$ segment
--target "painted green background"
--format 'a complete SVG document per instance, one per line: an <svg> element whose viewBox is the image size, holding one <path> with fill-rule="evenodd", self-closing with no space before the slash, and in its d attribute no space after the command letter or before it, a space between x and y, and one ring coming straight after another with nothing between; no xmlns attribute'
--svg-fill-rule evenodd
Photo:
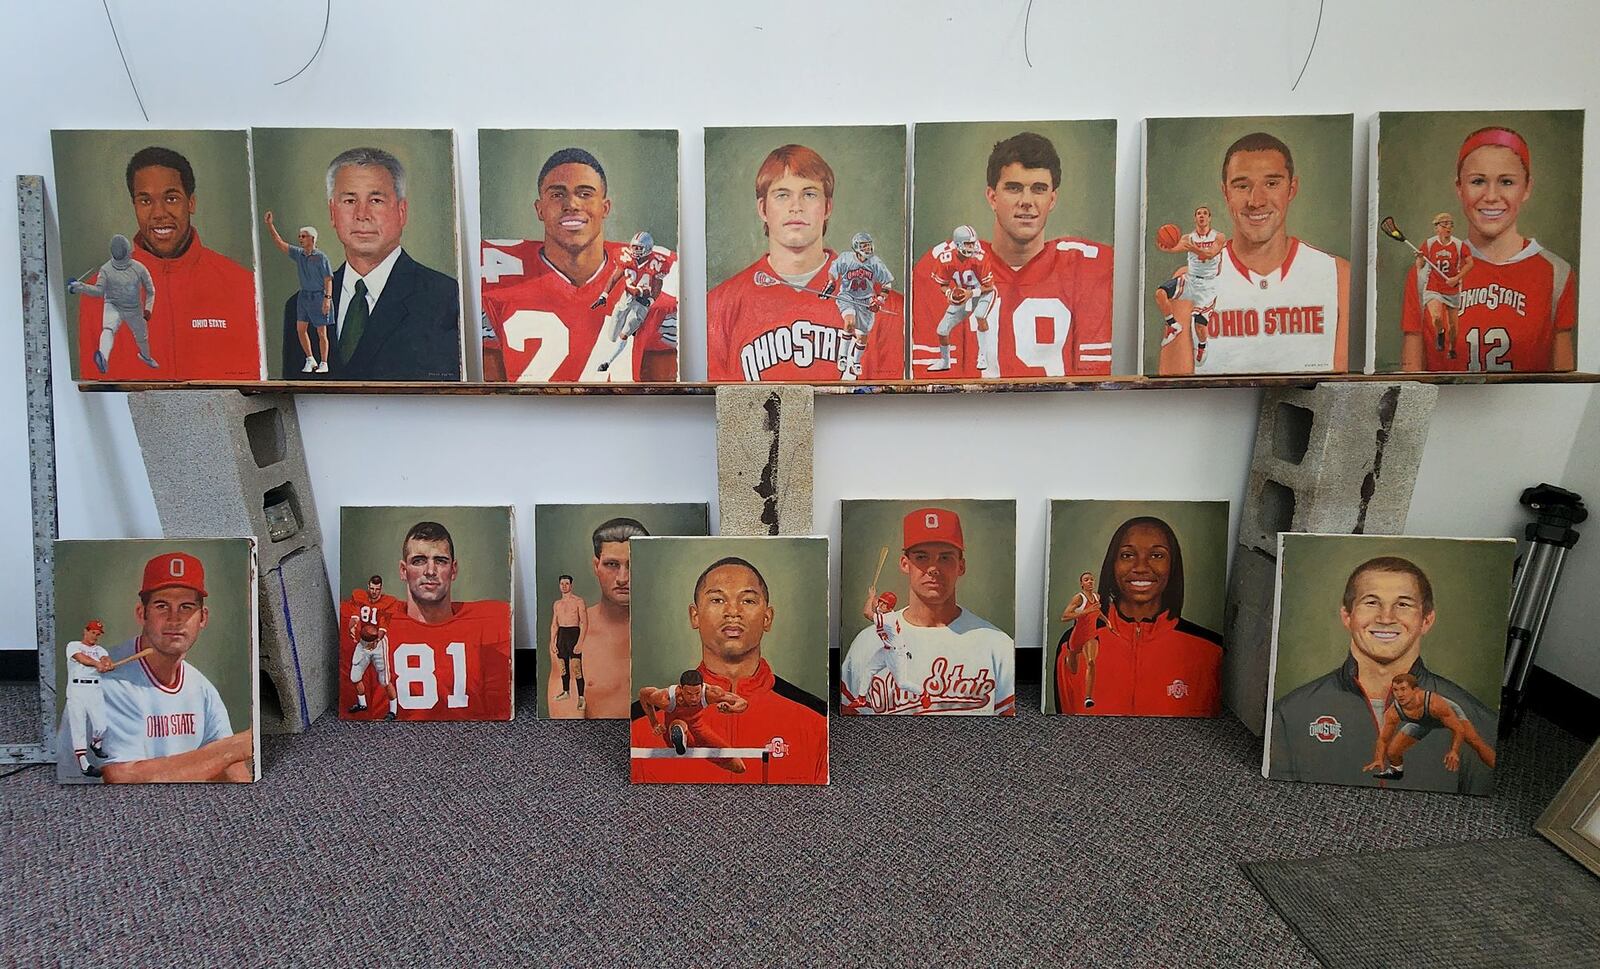
<svg viewBox="0 0 1600 969"><path fill-rule="evenodd" d="M899 558L904 545L903 518L911 511L925 507L945 508L958 514L962 527L967 567L957 586L957 603L1016 638L1016 509L1014 500L966 499L928 499L882 500L842 500L841 505L841 592L838 606L840 647L847 651L856 634L869 624L861 611L882 547L890 548L878 585L879 592L894 591L901 609L911 602L907 576L899 571Z"/></svg>
<svg viewBox="0 0 1600 969"><path fill-rule="evenodd" d="M1442 210L1456 217L1455 236L1465 241L1468 229L1454 184L1458 152L1467 135L1484 126L1501 125L1514 129L1528 141L1532 161L1533 193L1519 212L1518 231L1568 261L1578 272L1582 181L1583 111L1436 112L1385 112L1378 115L1378 162L1377 220L1389 215L1416 245L1433 234L1432 218ZM1415 262L1410 248L1381 234L1375 224L1369 227L1376 254L1376 371L1391 372L1400 370L1401 344L1400 318L1406 275Z"/></svg>
<svg viewBox="0 0 1600 969"><path fill-rule="evenodd" d="M592 537L595 527L615 517L630 517L642 524L651 535L705 536L709 533L709 511L706 503L654 503L646 504L583 504L537 505L534 512L535 592L536 607L532 631L536 653L538 716L548 718L548 691L541 686L548 682L552 658L548 634L554 602L560 597L559 575L570 574L573 578L573 591L590 606L599 600L599 587L594 574Z"/></svg>
<svg viewBox="0 0 1600 969"><path fill-rule="evenodd" d="M254 271L255 258L251 233L250 161L248 137L244 130L121 130L99 131L74 130L52 132L55 177L54 190L60 230L63 275L62 286L69 347L76 347L78 299L65 297L65 278L82 276L107 261L109 237L119 233L132 239L138 229L126 184L126 164L137 151L153 145L171 148L187 158L195 173L195 212L191 220L205 246ZM74 379L79 378L77 352L68 353Z"/></svg>
<svg viewBox="0 0 1600 969"><path fill-rule="evenodd" d="M326 179L327 166L337 154L351 147L372 146L392 152L402 163L407 175L408 214L401 245L415 261L455 279L460 277L454 141L451 129L259 128L252 130L258 219L256 226L263 263L261 275L267 371L270 379L282 379L283 306L299 287L294 262L278 250L261 218L270 210L285 241L294 246L298 227L309 224L319 231L317 246L326 253L336 272L344 261L344 252L329 219Z"/></svg>
<svg viewBox="0 0 1600 969"><path fill-rule="evenodd" d="M1338 115L1201 118L1152 118L1145 121L1145 207L1142 224L1143 277L1141 281L1144 373L1156 374L1163 327L1152 293L1184 260L1182 256L1160 251L1155 242L1156 231L1163 223L1176 223L1185 232L1192 231L1194 210L1203 203L1212 209L1214 226L1230 238L1235 235L1222 190L1222 160L1227 148L1242 135L1262 130L1284 140L1293 155L1300 190L1290 206L1286 222L1288 233L1326 252L1348 259L1352 251L1353 115ZM1359 370L1364 353L1364 327L1352 320L1349 351L1353 369ZM1365 284L1362 272L1352 266L1351 283L1352 300Z"/></svg>
<svg viewBox="0 0 1600 969"><path fill-rule="evenodd" d="M480 213L481 239L542 239L543 227L533 212L539 170L550 155L561 148L578 147L590 151L605 169L607 193L614 207L606 222L606 239L624 242L642 228L650 231L657 244L678 250L678 131L667 130L481 129L478 133Z"/></svg>
<svg viewBox="0 0 1600 969"><path fill-rule="evenodd" d="M792 127L707 128L705 132L706 268L708 290L740 271L766 253L767 245L755 204L755 178L762 161L775 148L796 142L816 150L834 171L836 185L833 212L823 242L835 251L847 248L853 233L866 230L874 239L876 253L896 279L896 289L903 292L906 273L906 129L902 126L812 126Z"/></svg>
<svg viewBox="0 0 1600 969"><path fill-rule="evenodd" d="M646 685L665 686L676 682L683 671L697 666L701 658L699 635L687 622L696 579L708 565L726 556L738 556L752 563L767 581L774 614L773 626L762 641L761 652L777 675L823 700L829 696L828 539L819 537L651 538L632 540L631 634L634 690Z"/></svg>
<svg viewBox="0 0 1600 969"><path fill-rule="evenodd" d="M1172 527L1183 555L1185 590L1182 618L1220 634L1223 628L1228 548L1228 501L1157 501L1051 500L1044 607L1043 677L1047 686L1054 678L1055 646L1068 626L1059 617L1079 589L1078 578L1084 570L1095 573L1097 586L1108 544L1122 523L1141 514L1158 517ZM1054 690L1043 690L1044 712L1054 714ZM1104 599L1107 592L1097 588Z"/></svg>
<svg viewBox="0 0 1600 969"><path fill-rule="evenodd" d="M1382 536L1333 536L1287 534L1282 537L1276 667L1272 690L1274 700L1340 666L1350 656L1349 633L1340 621L1341 596L1350 573L1363 562L1380 555L1396 555L1409 559L1427 574L1434 592L1437 621L1422 641L1421 656L1428 668L1462 686L1492 710L1498 710L1516 544L1513 540L1411 538Z"/></svg>
<svg viewBox="0 0 1600 969"><path fill-rule="evenodd" d="M967 122L917 123L914 134L912 252L917 258L948 238L956 225L970 224L986 239L993 236L994 215L986 200L988 158L995 143L1027 130L1049 138L1062 160L1062 174L1056 206L1047 220L1046 238L1072 235L1110 244L1114 236L1116 159L1116 120L1089 120L1083 121Z"/></svg>
<svg viewBox="0 0 1600 969"><path fill-rule="evenodd" d="M452 600L459 602L487 599L510 602L512 598L512 510L508 507L436 507L348 506L341 508L339 582L335 594L341 602L355 589L366 585L372 574L382 575L385 592L405 602L409 596L399 570L403 540L408 530L419 521L434 521L444 525L451 535L459 568L452 590Z"/></svg>
<svg viewBox="0 0 1600 969"><path fill-rule="evenodd" d="M209 679L223 698L234 733L253 725L252 703L256 677L254 602L256 590L253 542L248 539L162 540L56 541L54 581L57 652L56 681L56 715L58 724L66 701L66 679L71 665L64 652L68 643L80 639L86 622L99 618L107 628L99 643L108 650L139 635L142 628L135 615L145 563L160 553L187 552L200 560L205 570L207 624L185 658Z"/></svg>

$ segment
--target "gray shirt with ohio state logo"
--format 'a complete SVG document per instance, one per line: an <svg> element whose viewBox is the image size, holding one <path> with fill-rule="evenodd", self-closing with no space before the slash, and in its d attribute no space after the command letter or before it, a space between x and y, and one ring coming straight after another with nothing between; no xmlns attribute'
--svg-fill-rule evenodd
<svg viewBox="0 0 1600 969"><path fill-rule="evenodd" d="M1493 770L1465 743L1459 748L1460 768L1452 773L1443 762L1453 740L1450 730L1439 727L1420 739L1404 753L1404 776L1398 780L1380 780L1362 768L1373 760L1380 727L1372 704L1360 685L1353 655L1339 668L1290 692L1273 705L1269 746L1264 773L1269 779L1486 795L1493 794ZM1419 657L1409 672L1418 679L1418 689L1432 691L1457 703L1482 739L1492 747L1497 744L1497 714L1456 683L1427 669Z"/></svg>

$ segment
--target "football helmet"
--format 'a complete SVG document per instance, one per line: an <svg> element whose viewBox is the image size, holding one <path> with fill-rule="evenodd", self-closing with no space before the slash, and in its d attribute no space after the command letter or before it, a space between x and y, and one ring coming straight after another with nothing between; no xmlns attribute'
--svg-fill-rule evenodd
<svg viewBox="0 0 1600 969"><path fill-rule="evenodd" d="M874 244L870 235L865 232L858 232L852 237L851 248L860 259L864 260L872 256L874 252Z"/></svg>
<svg viewBox="0 0 1600 969"><path fill-rule="evenodd" d="M654 250L654 243L652 235L647 231L639 231L632 238L629 245L635 260L643 260Z"/></svg>
<svg viewBox="0 0 1600 969"><path fill-rule="evenodd" d="M969 225L961 225L956 228L952 234L952 241L961 255L971 258L978 256L981 252L981 248L978 235L973 227Z"/></svg>

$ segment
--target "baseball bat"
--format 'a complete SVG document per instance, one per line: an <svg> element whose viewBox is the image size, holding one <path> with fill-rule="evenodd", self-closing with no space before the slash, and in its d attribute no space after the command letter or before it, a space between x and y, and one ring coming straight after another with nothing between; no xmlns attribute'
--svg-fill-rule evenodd
<svg viewBox="0 0 1600 969"><path fill-rule="evenodd" d="M119 667L152 654L154 651L153 647L146 647L139 650L133 654L112 664L111 669L115 669Z"/></svg>
<svg viewBox="0 0 1600 969"><path fill-rule="evenodd" d="M889 551L887 545L880 548L880 554L874 576L869 588L876 589L878 584L879 579Z"/></svg>

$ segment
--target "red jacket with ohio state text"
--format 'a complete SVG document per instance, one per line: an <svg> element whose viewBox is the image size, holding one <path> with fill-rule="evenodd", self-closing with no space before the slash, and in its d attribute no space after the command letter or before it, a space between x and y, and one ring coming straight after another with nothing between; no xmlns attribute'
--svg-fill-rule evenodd
<svg viewBox="0 0 1600 969"><path fill-rule="evenodd" d="M716 731L732 748L769 748L773 751L764 772L760 757L745 757L746 771L737 775L700 758L636 758L631 760L631 780L636 783L828 784L828 728L825 702L776 676L763 658L754 674L738 682L736 690L727 679L708 670L703 663L698 668L706 683L738 694L750 703L742 714L722 714L712 705L699 714L698 721ZM633 703L630 736L632 747L668 747L668 742L656 734L640 703Z"/></svg>
<svg viewBox="0 0 1600 969"><path fill-rule="evenodd" d="M793 381L815 383L840 380L838 362L844 325L836 302L785 284L764 257L712 289L707 295L707 372L709 381ZM878 311L861 360L861 380L891 380L904 378L904 297L890 290ZM828 287L830 267L836 254L826 249L826 260L805 286L819 292ZM758 273L780 281L768 286L756 285Z"/></svg>
<svg viewBox="0 0 1600 969"><path fill-rule="evenodd" d="M105 375L100 374L93 361L103 325L103 299L85 294L79 297L78 338L79 378L87 380L261 380L260 334L254 272L202 244L198 230L191 230L191 241L183 253L171 258L160 258L146 248L141 237L134 238L133 257L149 270L156 290L151 319L147 323L151 356L160 365L152 369L139 360L133 333L124 325L117 333ZM87 281L97 281L98 272Z"/></svg>
<svg viewBox="0 0 1600 969"><path fill-rule="evenodd" d="M1220 711L1220 674L1223 651L1218 634L1164 612L1152 620L1134 621L1113 610L1109 617L1104 614L1078 620L1067 643L1057 651L1056 681L1062 714L1192 717L1216 716ZM1075 673L1069 669L1069 652L1079 650L1094 637L1099 639L1092 708L1084 709L1088 658L1078 652Z"/></svg>

